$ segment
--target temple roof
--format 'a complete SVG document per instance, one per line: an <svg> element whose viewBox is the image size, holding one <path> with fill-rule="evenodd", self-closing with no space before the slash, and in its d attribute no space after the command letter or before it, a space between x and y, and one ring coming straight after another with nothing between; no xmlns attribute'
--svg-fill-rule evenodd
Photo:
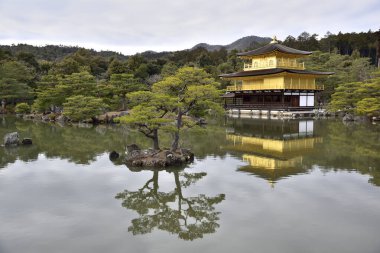
<svg viewBox="0 0 380 253"><path fill-rule="evenodd" d="M312 52L299 50L295 49L276 43L271 43L267 45L257 49L246 52L236 54L239 56L256 56L270 53L276 51L288 54L299 55L308 55L312 54Z"/></svg>
<svg viewBox="0 0 380 253"><path fill-rule="evenodd" d="M298 166L286 168L282 168L271 170L264 168L254 167L249 165L238 168L238 171L243 172L249 173L271 182L276 182L282 179L287 178L294 175L303 174L307 172L307 169L302 166Z"/></svg>
<svg viewBox="0 0 380 253"><path fill-rule="evenodd" d="M248 71L244 71L227 74L223 74L218 76L224 78L241 77L256 76L267 75L276 74L284 72L298 74L320 75L331 75L335 73L333 72L324 72L309 70L286 69L281 68L273 68L269 69L256 70Z"/></svg>

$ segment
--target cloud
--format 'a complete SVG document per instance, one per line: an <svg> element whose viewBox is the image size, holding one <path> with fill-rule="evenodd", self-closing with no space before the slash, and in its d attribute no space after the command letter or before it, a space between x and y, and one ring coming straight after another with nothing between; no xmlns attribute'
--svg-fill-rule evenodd
<svg viewBox="0 0 380 253"><path fill-rule="evenodd" d="M87 46L97 49L110 49L127 53L148 50L162 51L188 48L199 42L205 42L215 44L227 44L243 36L251 35L266 36L276 35L282 40L289 34L295 36L305 31L322 35L329 31L335 33L340 31L345 32L375 30L379 29L378 20L380 13L380 3L376 0L364 0L360 1L346 0L322 0L318 1L302 0L275 1L253 0L179 0L175 1L169 0L72 0L60 1L38 0L25 1L17 0L0 0L0 43L6 43L31 42L43 45L48 43Z"/></svg>

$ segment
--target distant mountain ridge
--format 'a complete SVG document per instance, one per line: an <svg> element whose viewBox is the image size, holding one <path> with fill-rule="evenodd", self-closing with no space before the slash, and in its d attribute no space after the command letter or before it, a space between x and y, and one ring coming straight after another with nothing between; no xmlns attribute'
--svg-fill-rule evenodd
<svg viewBox="0 0 380 253"><path fill-rule="evenodd" d="M16 45L0 45L0 50L4 50L12 52L12 54L16 55L21 52L25 52L32 53L39 60L44 60L53 61L61 59L69 55L74 53L80 49L84 49L82 47L74 46L54 45L36 46L25 44L18 44ZM246 36L235 41L227 45L212 45L205 43L200 43L189 49L181 50L179 51L184 51L193 50L199 48L204 48L209 51L221 50L219 49L224 48L229 51L230 51L235 49L239 51L243 51L245 50L259 47L260 45L269 43L271 39L267 37L251 36ZM107 58L116 58L120 60L126 60L129 56L121 53L110 51L96 51L92 49L87 49L94 55ZM148 59L157 59L161 57L165 57L171 55L176 51L159 52L151 51L152 50L139 53L144 57Z"/></svg>
<svg viewBox="0 0 380 253"><path fill-rule="evenodd" d="M205 43L200 43L196 45L192 48L191 49L201 48L205 48L206 50L211 51L219 50L224 47L227 51L236 50L240 51L256 47L261 44L265 44L270 42L272 38L266 37L262 37L251 35L253 36L247 36L239 39L227 45L212 45Z"/></svg>

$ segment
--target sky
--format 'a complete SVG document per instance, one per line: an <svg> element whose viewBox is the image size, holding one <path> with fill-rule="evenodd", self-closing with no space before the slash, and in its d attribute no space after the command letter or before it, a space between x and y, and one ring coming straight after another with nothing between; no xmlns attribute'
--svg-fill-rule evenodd
<svg viewBox="0 0 380 253"><path fill-rule="evenodd" d="M99 50L110 50L127 54L132 54L149 50L158 51L172 51L190 48L199 43L219 44L226 45L242 37L252 35L264 37L272 37L276 35L278 39L283 40L289 35L296 37L303 31L317 34L322 37L329 31L333 33L344 32L359 32L380 29L380 0L230 0L0 0L0 44L5 45L23 43L42 46L47 44L77 46Z"/></svg>

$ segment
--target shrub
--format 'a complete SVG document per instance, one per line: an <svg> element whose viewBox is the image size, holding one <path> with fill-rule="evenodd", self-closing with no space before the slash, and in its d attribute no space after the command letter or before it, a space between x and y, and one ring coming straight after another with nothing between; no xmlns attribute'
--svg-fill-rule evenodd
<svg viewBox="0 0 380 253"><path fill-rule="evenodd" d="M30 113L31 107L26 103L20 103L18 104L17 104L15 108L15 112L18 114L25 114Z"/></svg>

